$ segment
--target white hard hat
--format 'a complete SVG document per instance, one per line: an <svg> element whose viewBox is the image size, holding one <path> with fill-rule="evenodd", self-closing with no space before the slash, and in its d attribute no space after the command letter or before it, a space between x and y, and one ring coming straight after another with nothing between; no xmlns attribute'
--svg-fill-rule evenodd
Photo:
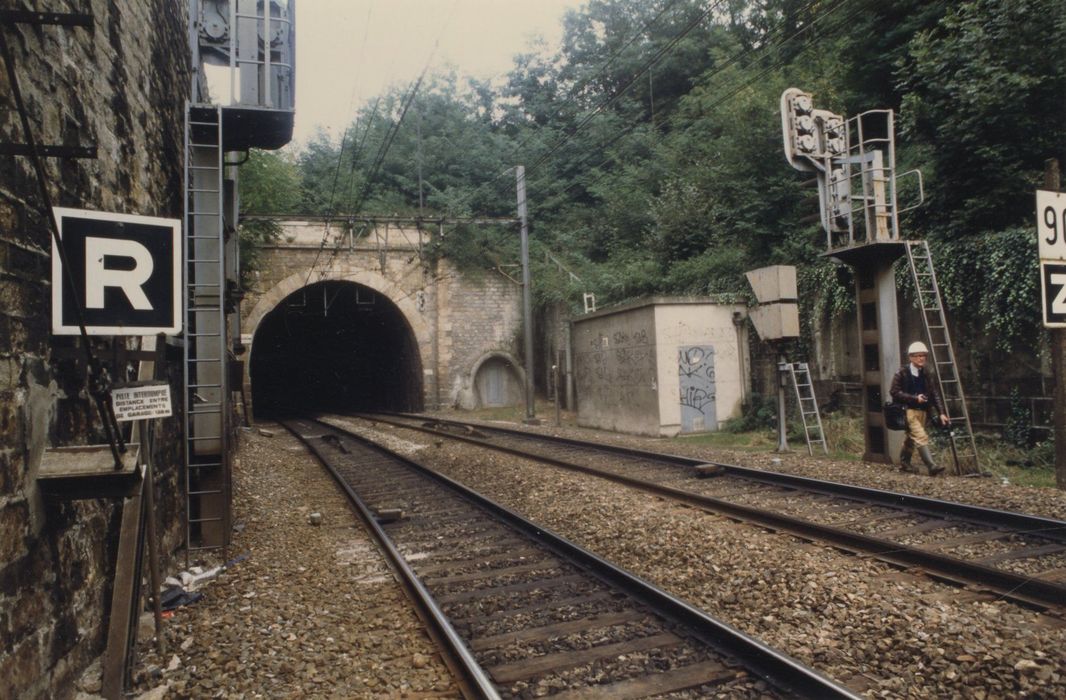
<svg viewBox="0 0 1066 700"><path fill-rule="evenodd" d="M917 341L910 344L907 351L907 354L910 355L921 353L928 354L928 349L924 343L920 341Z"/></svg>

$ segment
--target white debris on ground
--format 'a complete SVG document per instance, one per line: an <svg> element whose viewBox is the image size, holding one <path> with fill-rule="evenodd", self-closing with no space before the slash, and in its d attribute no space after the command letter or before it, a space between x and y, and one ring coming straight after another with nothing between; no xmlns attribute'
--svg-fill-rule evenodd
<svg viewBox="0 0 1066 700"><path fill-rule="evenodd" d="M1063 620L938 583L920 575L636 493L621 486L401 429L338 418L336 424L365 434L441 470L872 698L1066 697L1066 624ZM241 467L235 474L235 520L248 526L236 535L231 552L247 552L250 558L221 573L202 592L205 599L177 610L167 625L168 655L162 658L142 644L135 689L155 697L436 697L456 694L454 684L380 556L326 472L279 426L243 433ZM1058 517L1066 513L1066 495L1052 490L1006 486L989 479L931 478L900 473L887 466L809 457L720 451L694 445L577 429L541 427L543 431L660 451ZM83 700L100 687L97 679L78 686ZM152 631L150 614L141 624Z"/></svg>

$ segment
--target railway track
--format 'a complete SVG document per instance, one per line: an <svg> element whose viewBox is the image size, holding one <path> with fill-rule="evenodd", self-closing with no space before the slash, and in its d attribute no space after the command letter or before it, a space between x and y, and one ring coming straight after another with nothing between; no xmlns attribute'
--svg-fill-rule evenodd
<svg viewBox="0 0 1066 700"><path fill-rule="evenodd" d="M282 423L318 457L348 494L364 522L381 543L428 624L468 697L636 698L667 694L673 697L759 697L854 698L858 696L802 664L677 599L440 474L343 429L309 418Z"/></svg>
<svg viewBox="0 0 1066 700"><path fill-rule="evenodd" d="M1066 611L1066 522L1057 520L899 493L717 463L706 463L695 459L490 426L418 416L372 414L362 418L460 440L507 453L598 476L706 510L875 557L898 566L916 568L937 579L982 590L1017 603L1044 610Z"/></svg>

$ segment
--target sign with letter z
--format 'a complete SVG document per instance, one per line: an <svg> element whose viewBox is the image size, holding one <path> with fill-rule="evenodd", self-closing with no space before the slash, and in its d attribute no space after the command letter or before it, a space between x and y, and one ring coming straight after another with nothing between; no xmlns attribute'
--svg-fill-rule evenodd
<svg viewBox="0 0 1066 700"><path fill-rule="evenodd" d="M52 332L59 335L79 334L77 308L80 304L87 333L91 335L127 335L176 334L181 331L182 285L181 220L61 208L53 209L69 269L69 275L62 268L62 262L54 239L52 255Z"/></svg>
<svg viewBox="0 0 1066 700"><path fill-rule="evenodd" d="M1066 327L1066 262L1057 262L1041 261L1040 266L1042 295L1043 301L1043 318L1044 326L1049 328Z"/></svg>

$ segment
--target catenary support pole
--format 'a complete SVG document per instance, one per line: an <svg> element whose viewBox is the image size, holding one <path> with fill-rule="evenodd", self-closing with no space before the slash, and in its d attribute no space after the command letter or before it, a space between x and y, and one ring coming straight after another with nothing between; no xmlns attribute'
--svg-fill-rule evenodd
<svg viewBox="0 0 1066 700"><path fill-rule="evenodd" d="M517 165L516 170L517 207L520 224L522 280L523 331L524 339L526 416L524 422L535 425L538 421L535 416L534 375L532 324L527 211L525 179L525 170L523 165Z"/></svg>
<svg viewBox="0 0 1066 700"><path fill-rule="evenodd" d="M561 426L561 402L562 398L561 394L562 356L562 352L557 350L555 354L555 362L552 367L552 382L555 401L555 424L557 427Z"/></svg>
<svg viewBox="0 0 1066 700"><path fill-rule="evenodd" d="M1055 457L1056 485L1060 489L1066 489L1066 329L1060 328L1049 329L1052 366L1055 382L1053 398L1053 426ZM1044 188L1053 191L1059 191L1061 186L1060 166L1057 159L1052 158L1045 161Z"/></svg>
<svg viewBox="0 0 1066 700"><path fill-rule="evenodd" d="M789 452L789 447L787 439L787 413L786 390L786 376L784 368L786 362L786 358L783 352L778 354L778 365L777 380L778 388L778 423L777 427L778 433L778 443L776 451L780 453Z"/></svg>

